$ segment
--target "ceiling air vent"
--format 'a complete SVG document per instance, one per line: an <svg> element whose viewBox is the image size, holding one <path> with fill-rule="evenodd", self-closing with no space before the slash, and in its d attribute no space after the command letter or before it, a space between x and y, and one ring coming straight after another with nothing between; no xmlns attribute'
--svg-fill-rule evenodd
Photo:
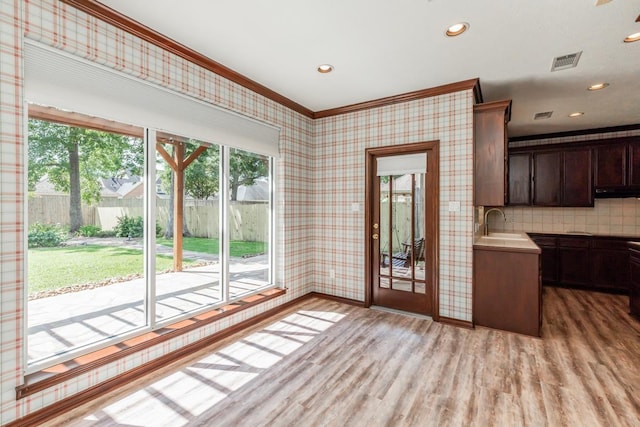
<svg viewBox="0 0 640 427"><path fill-rule="evenodd" d="M549 119L552 115L553 111L548 111L546 112L539 112L534 115L534 120Z"/></svg>
<svg viewBox="0 0 640 427"><path fill-rule="evenodd" d="M579 59L581 55L582 51L579 52L565 55L554 58L551 69L551 71L557 71L572 68L577 66Z"/></svg>

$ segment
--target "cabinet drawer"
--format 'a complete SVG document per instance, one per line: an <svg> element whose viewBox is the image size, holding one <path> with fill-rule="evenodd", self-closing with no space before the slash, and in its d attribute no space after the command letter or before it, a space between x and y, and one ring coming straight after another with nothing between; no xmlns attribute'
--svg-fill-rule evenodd
<svg viewBox="0 0 640 427"><path fill-rule="evenodd" d="M579 248L589 248L589 238L557 238L558 247Z"/></svg>

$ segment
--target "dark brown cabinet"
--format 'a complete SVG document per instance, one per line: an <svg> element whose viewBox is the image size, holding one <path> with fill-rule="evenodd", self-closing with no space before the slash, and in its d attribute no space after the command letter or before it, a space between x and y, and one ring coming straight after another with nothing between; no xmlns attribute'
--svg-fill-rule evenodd
<svg viewBox="0 0 640 427"><path fill-rule="evenodd" d="M630 244L629 254L630 262L629 266L630 284L630 314L640 317L640 244L636 243L631 245Z"/></svg>
<svg viewBox="0 0 640 427"><path fill-rule="evenodd" d="M540 258L541 268L541 277L543 283L558 283L558 259L557 238L550 236L529 234L531 238L541 250Z"/></svg>
<svg viewBox="0 0 640 427"><path fill-rule="evenodd" d="M539 272L539 254L535 252L513 252L507 249L501 250L489 250L474 248L473 252L474 260L473 317L475 325L483 326L535 336L540 336L540 331L542 316L542 296Z"/></svg>
<svg viewBox="0 0 640 427"><path fill-rule="evenodd" d="M530 233L530 238L541 248L541 270L543 284L566 286L625 293L629 292L629 257L627 246L629 238L619 237L566 235Z"/></svg>
<svg viewBox="0 0 640 427"><path fill-rule="evenodd" d="M591 166L592 162L591 155L591 150L587 148L572 150L566 150L563 152L562 183L562 206L571 206L575 207L584 206L593 206L594 201L593 196Z"/></svg>
<svg viewBox="0 0 640 427"><path fill-rule="evenodd" d="M592 158L591 150L588 146L575 149L568 148L537 150L532 149L528 151L514 150L509 155L509 194L508 201L510 205L526 205L556 207L580 207L593 206L594 201L593 197Z"/></svg>
<svg viewBox="0 0 640 427"><path fill-rule="evenodd" d="M559 271L559 282L569 285L586 286L590 284L589 269L589 240L578 237L575 238L563 237L558 239Z"/></svg>
<svg viewBox="0 0 640 427"><path fill-rule="evenodd" d="M594 147L595 159L594 165L595 177L595 187L602 189L618 188L626 185L627 167L627 144L612 144Z"/></svg>
<svg viewBox="0 0 640 427"><path fill-rule="evenodd" d="M474 206L504 206L507 198L507 184L506 180L507 174L507 136L506 127L510 117L511 100L493 102L474 105Z"/></svg>
<svg viewBox="0 0 640 427"><path fill-rule="evenodd" d="M640 193L640 137L629 137L598 142L593 148L594 158L594 185L596 194L600 197L632 196Z"/></svg>
<svg viewBox="0 0 640 427"><path fill-rule="evenodd" d="M533 153L532 203L537 206L560 206L561 202L561 152L557 151Z"/></svg>
<svg viewBox="0 0 640 427"><path fill-rule="evenodd" d="M627 246L627 242L623 240L618 240L596 239L591 242L589 263L590 267L591 285L598 288L607 289L615 289L619 287L623 284L629 284L629 252Z"/></svg>
<svg viewBox="0 0 640 427"><path fill-rule="evenodd" d="M628 147L629 162L628 163L629 168L628 177L629 178L628 183L629 186L635 188L640 188L640 142L636 142L634 143L630 143Z"/></svg>
<svg viewBox="0 0 640 427"><path fill-rule="evenodd" d="M510 154L508 158L509 165L508 178L508 204L513 206L518 205L531 205L531 153L521 153L519 154Z"/></svg>

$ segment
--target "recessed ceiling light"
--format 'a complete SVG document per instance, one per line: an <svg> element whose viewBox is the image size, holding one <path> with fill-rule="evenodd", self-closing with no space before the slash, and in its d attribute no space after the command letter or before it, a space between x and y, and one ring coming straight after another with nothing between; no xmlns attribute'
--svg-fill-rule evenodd
<svg viewBox="0 0 640 427"><path fill-rule="evenodd" d="M452 37L457 36L463 33L469 28L469 24L464 22L460 23L457 23L448 27L445 33L447 36Z"/></svg>
<svg viewBox="0 0 640 427"><path fill-rule="evenodd" d="M600 83L592 85L587 89L590 91L595 91L603 89L609 86L609 83Z"/></svg>
<svg viewBox="0 0 640 427"><path fill-rule="evenodd" d="M640 32L635 33L631 34L624 39L625 44L626 43L635 42L639 40L640 40Z"/></svg>
<svg viewBox="0 0 640 427"><path fill-rule="evenodd" d="M569 117L576 118L574 117L579 117L585 114L583 113L585 112L575 112L570 114L569 113Z"/></svg>
<svg viewBox="0 0 640 427"><path fill-rule="evenodd" d="M317 71L324 74L332 72L334 69L334 67L332 65L328 64L322 64L317 67Z"/></svg>

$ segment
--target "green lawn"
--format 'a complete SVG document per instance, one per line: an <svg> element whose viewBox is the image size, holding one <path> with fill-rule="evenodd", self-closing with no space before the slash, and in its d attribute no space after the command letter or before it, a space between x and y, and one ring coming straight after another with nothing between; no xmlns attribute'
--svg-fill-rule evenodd
<svg viewBox="0 0 640 427"><path fill-rule="evenodd" d="M29 293L91 282L96 282L111 278L123 277L132 274L143 274L143 256L140 250L97 245L85 245L80 246L28 249L28 281ZM171 269L173 265L171 258L164 256L158 255L156 259L156 271ZM185 265L192 262L184 261Z"/></svg>
<svg viewBox="0 0 640 427"><path fill-rule="evenodd" d="M251 256L265 253L267 249L267 245L265 242L243 241L230 241L230 256L234 257ZM189 237L183 237L183 250L191 251L210 254L218 254L218 239L199 238ZM157 243L164 246L173 247L173 240L171 239L158 238Z"/></svg>

